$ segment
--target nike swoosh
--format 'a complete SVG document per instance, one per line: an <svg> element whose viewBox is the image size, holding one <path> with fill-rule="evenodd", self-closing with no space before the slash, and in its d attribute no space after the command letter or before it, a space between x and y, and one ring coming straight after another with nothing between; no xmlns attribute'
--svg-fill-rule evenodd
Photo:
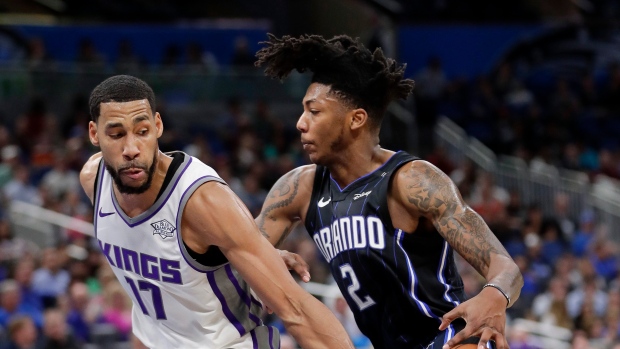
<svg viewBox="0 0 620 349"><path fill-rule="evenodd" d="M323 201L324 198L322 197L318 203L319 208L320 207L325 207L331 200L331 196L327 201Z"/></svg>
<svg viewBox="0 0 620 349"><path fill-rule="evenodd" d="M98 215L99 213L99 217L104 217L114 214L115 212L104 213L100 210L103 208L100 208Z"/></svg>

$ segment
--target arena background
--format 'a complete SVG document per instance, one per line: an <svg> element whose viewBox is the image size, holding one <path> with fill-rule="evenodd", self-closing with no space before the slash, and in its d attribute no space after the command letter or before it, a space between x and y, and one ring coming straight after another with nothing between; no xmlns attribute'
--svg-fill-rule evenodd
<svg viewBox="0 0 620 349"><path fill-rule="evenodd" d="M403 149L426 158L451 176L470 205L480 213L520 266L526 282L519 300L509 311L508 338L512 349L557 348L620 348L620 279L618 275L620 228L620 4L613 0L529 0L494 2L486 0L240 0L218 1L160 0L3 0L0 11L0 349L16 341L29 348L130 348L130 304L92 239L92 208L79 187L77 172L95 150L87 140L88 96L94 86L110 75L125 73L143 78L154 88L166 130L159 144L163 151L182 149L214 167L256 215L273 181L293 167L307 163L295 126L309 77L297 74L283 83L267 79L253 66L254 54L268 33L297 35L308 33L357 36L371 48L378 47L407 65L407 76L416 79L416 92L408 101L391 104L382 129L382 147ZM359 348L371 348L367 340L360 334L324 263L305 231L295 231L283 247L302 255L310 263L313 282L305 286L336 313ZM475 295L485 282L466 262L458 260L468 296ZM295 343L284 334L282 348L296 348ZM277 317L265 315L265 321L283 329ZM37 331L28 331L28 318L33 320Z"/></svg>

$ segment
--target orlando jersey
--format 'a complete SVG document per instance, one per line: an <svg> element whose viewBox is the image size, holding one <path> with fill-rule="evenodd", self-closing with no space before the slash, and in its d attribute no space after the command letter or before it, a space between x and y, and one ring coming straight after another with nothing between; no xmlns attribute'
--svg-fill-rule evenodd
<svg viewBox="0 0 620 349"><path fill-rule="evenodd" d="M158 197L149 209L135 217L128 217L120 207L113 192L113 180L102 161L97 178L95 194L95 232L99 244L120 283L133 301L132 314L133 333L149 348L279 348L279 335L277 330L263 325L260 318L261 304L256 300L247 284L224 258L219 265L207 266L192 258L181 237L181 219L184 208L190 197L199 186L210 181L224 182L213 169L187 154L177 152L169 154L174 157Z"/></svg>
<svg viewBox="0 0 620 349"><path fill-rule="evenodd" d="M359 178L344 188L340 188L325 167L317 166L312 195L305 222L306 228L330 266L332 273L339 288L354 314L359 328L371 341L375 348L397 349L425 348L439 336L444 343L465 326L461 319L454 321L443 334L438 331L442 316L464 300L463 284L454 262L453 251L448 244L426 219L421 219L415 232L410 234L394 227L388 211L387 202L389 184L393 175L401 166L418 158L403 152L397 152L385 163L375 171Z"/></svg>

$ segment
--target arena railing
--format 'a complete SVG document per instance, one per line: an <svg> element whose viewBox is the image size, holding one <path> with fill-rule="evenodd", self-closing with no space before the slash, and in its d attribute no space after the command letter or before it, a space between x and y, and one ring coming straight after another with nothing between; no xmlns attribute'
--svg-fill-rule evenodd
<svg viewBox="0 0 620 349"><path fill-rule="evenodd" d="M591 183L586 173L559 168L552 165L530 166L522 159L512 156L498 156L478 140L467 135L465 131L447 117L440 116L434 130L436 144L445 148L450 159L456 164L461 164L467 159L471 160L482 169L493 174L495 178L496 184L510 190L514 189L518 190L524 203L537 203L545 214L553 214L555 197L559 192L569 196L569 214L573 219L577 220L583 210L591 208L595 211L598 222L607 229L610 238L616 241L620 241L620 232L612 230L620 225L620 182L600 175Z"/></svg>

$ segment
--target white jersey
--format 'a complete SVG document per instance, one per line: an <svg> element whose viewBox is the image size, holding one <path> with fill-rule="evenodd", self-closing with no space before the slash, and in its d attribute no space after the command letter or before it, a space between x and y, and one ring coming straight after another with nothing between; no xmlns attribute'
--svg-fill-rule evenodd
<svg viewBox="0 0 620 349"><path fill-rule="evenodd" d="M96 237L101 248L121 284L126 290L133 302L132 315L133 332L148 348L270 348L279 348L279 335L276 329L263 325L259 317L261 305L252 294L250 288L229 263L208 267L191 258L181 238L180 226L183 210L189 198L199 186L209 181L224 182L213 169L187 154L178 152L170 155L183 159L179 167L173 166L168 171L175 171L170 181L166 180L155 203L148 210L133 218L127 216L120 207L113 192L113 179L101 161L95 189L95 209L94 220Z"/></svg>

